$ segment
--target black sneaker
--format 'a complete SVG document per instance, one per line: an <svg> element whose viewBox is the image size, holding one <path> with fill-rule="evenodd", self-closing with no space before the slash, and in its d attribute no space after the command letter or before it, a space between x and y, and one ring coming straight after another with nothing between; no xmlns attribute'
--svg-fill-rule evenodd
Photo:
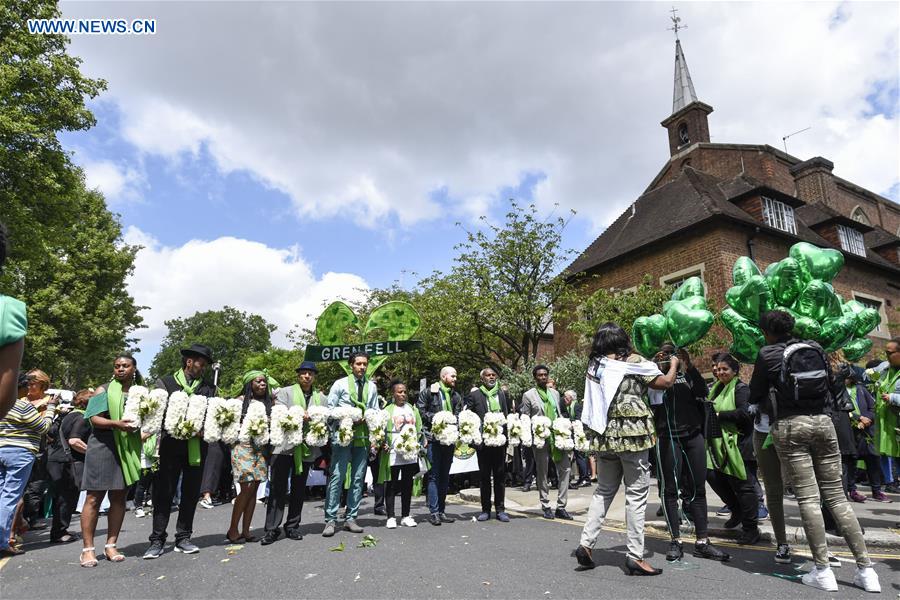
<svg viewBox="0 0 900 600"><path fill-rule="evenodd" d="M742 521L741 514L733 514L725 522L723 526L727 529L731 529L739 525Z"/></svg>
<svg viewBox="0 0 900 600"><path fill-rule="evenodd" d="M583 546L579 545L579 547L575 551L575 556L580 566L584 568L591 569L595 568L595 564L592 559L590 551Z"/></svg>
<svg viewBox="0 0 900 600"><path fill-rule="evenodd" d="M145 552L142 559L155 559L160 557L163 553L163 542L159 541L153 541L149 547Z"/></svg>
<svg viewBox="0 0 900 600"><path fill-rule="evenodd" d="M177 541L174 547L175 552L187 554L193 554L199 552L199 547L194 544L189 539L185 539L180 541Z"/></svg>
<svg viewBox="0 0 900 600"><path fill-rule="evenodd" d="M730 560L730 555L714 546L710 542L706 541L707 542L697 542L694 547L693 556L717 561L726 562Z"/></svg>
<svg viewBox="0 0 900 600"><path fill-rule="evenodd" d="M269 545L273 543L278 540L279 534L279 530L273 530L266 533L261 540L260 543L262 546Z"/></svg>
<svg viewBox="0 0 900 600"><path fill-rule="evenodd" d="M792 556L791 549L790 545L786 544L780 544L774 557L774 561L779 564L790 564L792 561Z"/></svg>
<svg viewBox="0 0 900 600"><path fill-rule="evenodd" d="M554 514L553 510L549 508L545 508L544 510L543 508L543 518L552 520L553 518L554 520Z"/></svg>
<svg viewBox="0 0 900 600"><path fill-rule="evenodd" d="M557 508L555 512L555 517L565 520L573 520L573 518L568 512L565 508Z"/></svg>
<svg viewBox="0 0 900 600"><path fill-rule="evenodd" d="M439 518L442 523L454 523L456 519L449 517L446 513L442 512L440 513L439 514Z"/></svg>
<svg viewBox="0 0 900 600"><path fill-rule="evenodd" d="M742 535L737 539L737 543L741 545L752 545L757 543L760 539L760 532L758 528L743 531Z"/></svg>
<svg viewBox="0 0 900 600"><path fill-rule="evenodd" d="M285 533L288 539L295 540L302 540L303 536L299 529L293 529Z"/></svg>
<svg viewBox="0 0 900 600"><path fill-rule="evenodd" d="M428 518L429 523L433 525L434 526L439 526L441 525L441 521L440 517L438 513L431 513Z"/></svg>
<svg viewBox="0 0 900 600"><path fill-rule="evenodd" d="M675 540L671 540L670 543L669 548L666 554L666 560L669 562L674 562L680 560L683 556L683 545L681 541Z"/></svg>

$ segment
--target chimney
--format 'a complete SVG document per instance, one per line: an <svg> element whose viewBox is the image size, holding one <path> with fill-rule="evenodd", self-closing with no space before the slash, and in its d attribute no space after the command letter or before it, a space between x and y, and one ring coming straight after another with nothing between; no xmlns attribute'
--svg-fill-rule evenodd
<svg viewBox="0 0 900 600"><path fill-rule="evenodd" d="M796 191L795 196L808 204L820 202L830 207L836 198L836 187L832 174L834 163L822 157L815 157L806 161L796 164L789 170L794 178Z"/></svg>

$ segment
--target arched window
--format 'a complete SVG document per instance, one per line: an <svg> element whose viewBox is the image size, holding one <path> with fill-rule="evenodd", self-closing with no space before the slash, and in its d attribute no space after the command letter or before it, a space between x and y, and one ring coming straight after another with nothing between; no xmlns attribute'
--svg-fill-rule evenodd
<svg viewBox="0 0 900 600"><path fill-rule="evenodd" d="M688 132L688 128L686 123L681 123L678 127L677 131L678 137L678 141L679 147L686 145L690 143L690 137Z"/></svg>
<svg viewBox="0 0 900 600"><path fill-rule="evenodd" d="M850 217L854 220L863 224L871 226L871 221L864 212L858 204L852 211Z"/></svg>

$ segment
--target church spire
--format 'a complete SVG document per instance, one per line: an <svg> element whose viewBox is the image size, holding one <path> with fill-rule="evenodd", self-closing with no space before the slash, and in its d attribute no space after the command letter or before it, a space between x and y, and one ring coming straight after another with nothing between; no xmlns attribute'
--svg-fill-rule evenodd
<svg viewBox="0 0 900 600"><path fill-rule="evenodd" d="M681 47L680 40L676 38L676 46L673 99L672 113L674 114L684 108L689 104L698 100L687 64ZM677 32L678 24L675 22L676 36Z"/></svg>

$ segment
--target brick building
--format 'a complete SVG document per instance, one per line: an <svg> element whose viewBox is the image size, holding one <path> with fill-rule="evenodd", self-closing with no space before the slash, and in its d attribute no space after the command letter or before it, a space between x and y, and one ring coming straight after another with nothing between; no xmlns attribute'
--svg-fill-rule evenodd
<svg viewBox="0 0 900 600"><path fill-rule="evenodd" d="M871 354L880 355L886 340L900 332L900 205L833 174L833 163L819 156L804 161L768 145L710 143L708 115L714 108L697 99L680 43L676 40L675 87L672 114L660 123L667 131L671 156L642 195L624 212L569 266L570 272L594 275L577 283L586 295L600 288L626 291L637 286L648 274L658 285L676 285L690 276L701 276L707 288L707 296L722 308L736 258L749 255L761 269L787 256L790 246L801 240L841 250L846 264L832 284L845 301L854 298L879 310L883 323L869 335L875 343ZM558 322L554 342L558 355L574 347L577 341ZM722 328L718 332L730 341L730 335Z"/></svg>

